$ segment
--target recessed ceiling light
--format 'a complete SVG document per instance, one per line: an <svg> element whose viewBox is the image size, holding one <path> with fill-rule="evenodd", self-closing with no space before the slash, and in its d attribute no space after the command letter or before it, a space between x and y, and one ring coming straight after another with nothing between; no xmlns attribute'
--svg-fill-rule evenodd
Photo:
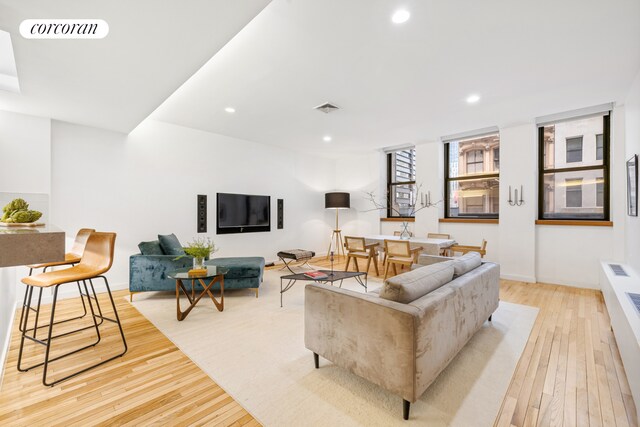
<svg viewBox="0 0 640 427"><path fill-rule="evenodd" d="M228 113L235 113L235 108L231 107L226 107L225 110Z"/></svg>
<svg viewBox="0 0 640 427"><path fill-rule="evenodd" d="M470 104L476 103L480 100L480 96L476 94L471 94L473 95L469 95L466 99L466 102Z"/></svg>
<svg viewBox="0 0 640 427"><path fill-rule="evenodd" d="M403 9L401 9L394 12L391 19L393 23L400 24L405 22L410 18L410 14L407 10Z"/></svg>
<svg viewBox="0 0 640 427"><path fill-rule="evenodd" d="M332 137L328 135L327 135L323 137L323 141L326 142L330 142L332 141Z"/></svg>

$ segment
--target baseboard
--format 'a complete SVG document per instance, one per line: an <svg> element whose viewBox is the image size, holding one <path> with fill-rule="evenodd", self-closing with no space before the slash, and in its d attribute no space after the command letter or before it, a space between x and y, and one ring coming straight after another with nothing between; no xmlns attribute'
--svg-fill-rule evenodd
<svg viewBox="0 0 640 427"><path fill-rule="evenodd" d="M579 282L575 282L568 280L558 281L558 279L541 277L538 277L538 283L551 284L585 289L600 290L599 284L587 283Z"/></svg>
<svg viewBox="0 0 640 427"><path fill-rule="evenodd" d="M12 311L13 315L12 315L8 325L8 332L5 341L2 345L0 353L0 389L2 388L2 384L3 380L4 370L10 347L12 333L17 305L17 299L14 303Z"/></svg>
<svg viewBox="0 0 640 427"><path fill-rule="evenodd" d="M515 274L501 274L500 278L502 279L515 281L531 283L536 283L536 277L532 276L519 275Z"/></svg>

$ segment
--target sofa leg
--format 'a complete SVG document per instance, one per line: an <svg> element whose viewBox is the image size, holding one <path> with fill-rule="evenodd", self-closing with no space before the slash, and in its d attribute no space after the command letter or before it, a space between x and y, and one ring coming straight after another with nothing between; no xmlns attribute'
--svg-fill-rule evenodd
<svg viewBox="0 0 640 427"><path fill-rule="evenodd" d="M259 290L259 288L256 288L254 289L255 293L255 297L258 298Z"/></svg>
<svg viewBox="0 0 640 427"><path fill-rule="evenodd" d="M319 355L317 353L313 353L314 357L314 362L316 370L317 369L319 369Z"/></svg>
<svg viewBox="0 0 640 427"><path fill-rule="evenodd" d="M493 321L492 320L492 315L490 315L488 319L489 322Z"/></svg>
<svg viewBox="0 0 640 427"><path fill-rule="evenodd" d="M409 418L410 406L410 402L406 400L403 399L403 418L404 420L408 420Z"/></svg>

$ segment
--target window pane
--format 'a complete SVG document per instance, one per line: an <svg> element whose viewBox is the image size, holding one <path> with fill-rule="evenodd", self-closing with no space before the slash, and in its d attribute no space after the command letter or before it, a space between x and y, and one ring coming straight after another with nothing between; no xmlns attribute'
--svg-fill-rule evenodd
<svg viewBox="0 0 640 427"><path fill-rule="evenodd" d="M499 134L492 135L457 141L451 141L446 144L449 151L449 177L453 178L481 174L493 174L499 172Z"/></svg>
<svg viewBox="0 0 640 427"><path fill-rule="evenodd" d="M497 217L499 210L499 182L498 178L483 178L481 179L475 179L449 182L449 217L462 217L466 216L481 217Z"/></svg>
<svg viewBox="0 0 640 427"><path fill-rule="evenodd" d="M604 211L602 202L604 197L604 185L603 170L589 170L585 171L576 171L557 173L548 173L544 175L543 194L543 219L565 219L569 218L584 219L604 219ZM601 195L598 194L598 187L599 183L602 187Z"/></svg>
<svg viewBox="0 0 640 427"><path fill-rule="evenodd" d="M583 143L582 136L579 137L569 138L566 139L566 163L572 163L581 162L583 157L582 149Z"/></svg>
<svg viewBox="0 0 640 427"><path fill-rule="evenodd" d="M604 144L603 138L603 134L600 134L596 135L596 159L598 160L602 160L603 158L603 142Z"/></svg>
<svg viewBox="0 0 640 427"><path fill-rule="evenodd" d="M400 182L415 181L415 174L416 162L415 149L406 149L408 150L403 150L392 153L391 160L391 183Z"/></svg>
<svg viewBox="0 0 640 427"><path fill-rule="evenodd" d="M391 186L391 216L413 216L414 212L412 206L415 207L415 199L416 193L414 184L397 184Z"/></svg>
<svg viewBox="0 0 640 427"><path fill-rule="evenodd" d="M602 148L599 155L597 148L598 135L602 142L603 126L603 116L597 116L558 123L544 127L543 137L544 169L558 169L568 167L574 167L602 165Z"/></svg>
<svg viewBox="0 0 640 427"><path fill-rule="evenodd" d="M605 206L604 205L604 183L602 182L597 182L596 185L596 206L601 207Z"/></svg>

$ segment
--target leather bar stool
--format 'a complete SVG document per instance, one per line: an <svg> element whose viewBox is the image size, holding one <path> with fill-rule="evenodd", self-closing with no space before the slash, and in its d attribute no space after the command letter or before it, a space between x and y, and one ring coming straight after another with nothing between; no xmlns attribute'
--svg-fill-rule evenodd
<svg viewBox="0 0 640 427"><path fill-rule="evenodd" d="M74 240L74 243L70 252L65 254L65 261L36 264L28 265L29 271L29 276L33 275L33 270L42 268L45 273L49 268L56 267L74 265L79 263L83 255L87 240L94 229L83 228L78 231ZM28 293L33 291L33 287L26 287L23 302L19 327L21 333L22 331L22 325L25 312L25 309L32 309L26 307L27 299L32 297ZM79 281L77 284L81 298L83 307L83 315L59 321L55 323L61 323L79 319L84 317L87 313L84 297L90 297L83 294ZM42 287L39 291L38 301L41 301L42 291ZM95 291L91 282L91 287L95 296ZM39 328L47 327L49 325L41 325Z"/></svg>
<svg viewBox="0 0 640 427"><path fill-rule="evenodd" d="M113 261L116 233L92 232L88 238L82 258L78 264L67 269L48 272L23 278L22 282L30 288L53 288L53 299L47 333L47 338L40 339L36 337L38 319L40 312L40 299L35 309L35 323L32 329L28 327L29 316L30 310L26 310L22 325L22 331L17 366L19 371L23 372L40 366L44 366L42 383L48 387L92 369L124 355L128 349L122 327L110 289L108 281L104 275L111 267ZM86 327L59 334L54 336L53 330L59 287L65 284L79 282L83 283L86 296L88 293L87 280L103 278L115 318L110 318L103 315L97 298L88 298L88 303L94 325L89 328L95 328L97 338L95 342L55 357L50 358L52 340L85 330ZM97 345L101 339L98 320L111 322L117 324L123 344L123 351L106 359L100 358L100 362L76 371L59 379L49 382L47 376L49 363L77 353ZM26 367L22 367L22 359L25 339L45 346L44 362ZM32 292L29 292L27 307L31 306ZM98 310L94 311L94 302Z"/></svg>

